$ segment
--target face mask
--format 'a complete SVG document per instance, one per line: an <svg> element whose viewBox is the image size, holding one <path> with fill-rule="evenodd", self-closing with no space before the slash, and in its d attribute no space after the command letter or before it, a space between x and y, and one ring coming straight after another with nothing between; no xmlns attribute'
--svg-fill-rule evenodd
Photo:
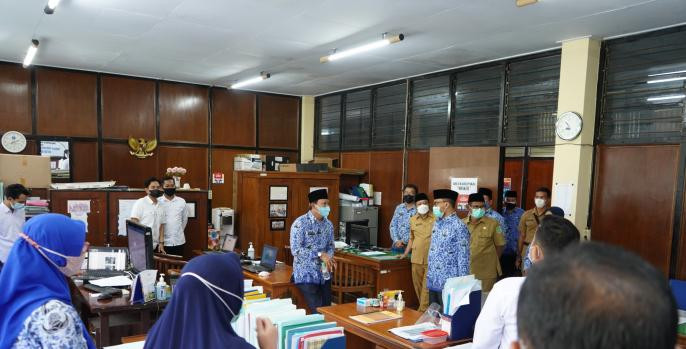
<svg viewBox="0 0 686 349"><path fill-rule="evenodd" d="M149 195L154 198L159 198L164 193L160 190L158 189L154 189L149 191Z"/></svg>
<svg viewBox="0 0 686 349"><path fill-rule="evenodd" d="M475 208L471 210L471 216L476 219L479 219L483 217L485 213L485 210L482 208Z"/></svg>
<svg viewBox="0 0 686 349"><path fill-rule="evenodd" d="M243 299L235 294L231 292L225 290L213 284L195 273L187 272L183 274L182 273L181 277L188 276L194 277L201 282L205 286L222 302L232 315L231 323L234 323L238 318L240 313L240 309L238 314L233 311L226 302L215 290L222 292L231 296L238 299L241 303L239 310L242 306Z"/></svg>
<svg viewBox="0 0 686 349"><path fill-rule="evenodd" d="M65 275L69 277L74 275L81 270L82 265L85 258L86 246L84 246L83 250L79 256L68 256L42 246L38 244L25 234L20 232L19 235L23 238L30 244L37 249L40 254ZM43 252L43 250L66 259L66 263L64 267L59 266Z"/></svg>
<svg viewBox="0 0 686 349"><path fill-rule="evenodd" d="M323 207L317 206L317 209L322 217L328 217L328 216L330 212L330 207L328 206L321 206Z"/></svg>
<svg viewBox="0 0 686 349"><path fill-rule="evenodd" d="M429 206L425 204L424 204L417 206L417 210L419 214L424 215L428 213L429 211Z"/></svg>
<svg viewBox="0 0 686 349"><path fill-rule="evenodd" d="M174 196L175 194L176 188L164 188L164 194L168 196Z"/></svg>
<svg viewBox="0 0 686 349"><path fill-rule="evenodd" d="M516 206L516 204L514 203L507 203L506 201L505 206L507 210L513 210Z"/></svg>
<svg viewBox="0 0 686 349"><path fill-rule="evenodd" d="M539 198L535 198L534 203L535 201L535 205L537 208L541 208L545 207L546 201L543 199Z"/></svg>
<svg viewBox="0 0 686 349"><path fill-rule="evenodd" d="M25 204L24 203L16 202L12 204L12 208L15 210L20 210L25 208Z"/></svg>
<svg viewBox="0 0 686 349"><path fill-rule="evenodd" d="M436 206L433 206L433 213L435 217L440 218L443 216L443 212L441 212L440 207Z"/></svg>
<svg viewBox="0 0 686 349"><path fill-rule="evenodd" d="M403 202L408 204L414 202L415 198L415 196L413 195L404 195L403 198Z"/></svg>

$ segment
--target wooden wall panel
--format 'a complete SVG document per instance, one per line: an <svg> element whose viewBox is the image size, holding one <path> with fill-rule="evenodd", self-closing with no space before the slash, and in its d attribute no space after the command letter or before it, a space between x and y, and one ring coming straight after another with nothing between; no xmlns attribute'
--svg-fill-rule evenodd
<svg viewBox="0 0 686 349"><path fill-rule="evenodd" d="M213 144L253 147L256 147L256 119L255 115L256 101L256 95L251 93L235 91L217 88L212 88L212 140Z"/></svg>
<svg viewBox="0 0 686 349"><path fill-rule="evenodd" d="M506 159L504 162L504 173L503 178L511 178L511 184L512 190L516 191L518 195L517 203L521 206L527 198L523 198L522 188L523 170L523 159L519 158L513 158L511 159ZM533 207L533 201L527 207Z"/></svg>
<svg viewBox="0 0 686 349"><path fill-rule="evenodd" d="M345 152L341 154L341 168L354 169L360 169L366 172L365 176L362 178L362 182L369 182L369 174L371 166L371 152Z"/></svg>
<svg viewBox="0 0 686 349"><path fill-rule="evenodd" d="M28 134L32 133L31 106L31 87L30 70L22 68L19 64L3 64L0 64L0 134L10 130L13 130Z"/></svg>
<svg viewBox="0 0 686 349"><path fill-rule="evenodd" d="M97 137L97 112L96 108L97 100L96 75L92 73L86 73L42 68L38 68L36 72L37 116L37 133L43 135L90 137Z"/></svg>
<svg viewBox="0 0 686 349"><path fill-rule="evenodd" d="M188 171L186 175L182 177L181 182L190 184L191 188L208 189L208 149L197 147L183 147L161 146L157 148L158 156L158 166L157 175L161 177L164 176L167 168L177 166L184 167Z"/></svg>
<svg viewBox="0 0 686 349"><path fill-rule="evenodd" d="M259 112L258 118L259 146L266 148L284 148L297 150L299 146L299 130L300 98L283 96L263 95L258 96Z"/></svg>
<svg viewBox="0 0 686 349"><path fill-rule="evenodd" d="M161 82L159 88L160 140L168 142L181 142L208 143L208 88L201 86L177 83L171 83Z"/></svg>
<svg viewBox="0 0 686 349"><path fill-rule="evenodd" d="M72 180L75 182L92 182L98 180L98 150L96 142L73 142L71 146L72 147L71 162L70 164L71 168Z"/></svg>
<svg viewBox="0 0 686 349"><path fill-rule="evenodd" d="M678 160L680 155L678 145L633 146L601 146L596 147L596 172L595 176L592 209L592 239L618 245L633 251L641 256L668 275L670 262Z"/></svg>
<svg viewBox="0 0 686 349"><path fill-rule="evenodd" d="M224 184L212 184L212 191L213 195L212 200L212 207L234 207L233 198L233 185L234 167L233 163L235 155L245 153L244 150L221 149L215 148L212 151L212 164L211 173L220 172L224 174Z"/></svg>
<svg viewBox="0 0 686 349"><path fill-rule="evenodd" d="M527 182L527 191L522 203L524 208L529 209L534 207L535 191L541 187L546 187L552 191L552 183L554 164L554 159L544 159L530 158L528 163Z"/></svg>
<svg viewBox="0 0 686 349"><path fill-rule="evenodd" d="M377 245L385 247L391 247L392 242L390 236L389 226L396 206L402 202L402 177L403 155L402 151L376 151L371 153L371 168L369 173L370 181L374 187L374 192L382 192L382 204L379 210L378 240Z"/></svg>
<svg viewBox="0 0 686 349"><path fill-rule="evenodd" d="M427 150L412 150L407 152L407 183L411 183L417 185L419 188L419 192L423 192L432 197L432 192L429 191L429 178L430 152Z"/></svg>
<svg viewBox="0 0 686 349"><path fill-rule="evenodd" d="M127 139L131 136L137 138L154 139L156 135L155 104L155 84L153 80L104 75L101 79L102 89L102 122L103 138Z"/></svg>
<svg viewBox="0 0 686 349"><path fill-rule="evenodd" d="M91 212L88 215L88 230L86 236L86 240L93 246L104 246L108 243L107 238L108 229L107 224L107 215L108 209L107 192L103 191L82 191L60 190L50 190L50 198L51 212L68 215L67 204L69 200L89 200Z"/></svg>
<svg viewBox="0 0 686 349"><path fill-rule="evenodd" d="M145 180L152 176L159 176L157 162L159 149L155 150L155 155L144 159L139 159L129 154L129 148L127 144L119 143L104 143L103 148L103 180L116 180L118 185L126 185L133 188L142 188Z"/></svg>

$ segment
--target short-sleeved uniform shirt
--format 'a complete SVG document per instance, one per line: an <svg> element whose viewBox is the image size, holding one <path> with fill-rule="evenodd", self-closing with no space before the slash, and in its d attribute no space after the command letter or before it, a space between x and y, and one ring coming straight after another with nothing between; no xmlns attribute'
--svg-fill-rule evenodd
<svg viewBox="0 0 686 349"><path fill-rule="evenodd" d="M505 232L506 244L505 251L504 249L503 254L516 255L517 253L517 247L519 236L519 226L521 218L525 211L518 207L516 207L512 210L508 211L505 207L502 212L502 216L504 217L507 228Z"/></svg>
<svg viewBox="0 0 686 349"><path fill-rule="evenodd" d="M470 274L470 234L468 228L457 215L454 213L449 216L437 219L433 227L428 259L427 280L427 288L431 291L442 291L447 279L454 277L464 276Z"/></svg>
<svg viewBox="0 0 686 349"><path fill-rule="evenodd" d="M519 231L524 233L525 236L524 239L525 244L520 252L523 259L526 255L526 251L528 246L534 238L534 235L542 218L545 213L541 215L536 215L536 209L534 208L524 212L524 213L521 217L519 225Z"/></svg>
<svg viewBox="0 0 686 349"><path fill-rule="evenodd" d="M421 264L425 265L428 264L428 259L429 249L431 241L432 231L435 221L435 217L430 213L423 217L418 214L410 218L410 237L412 240L412 246L411 263L416 264Z"/></svg>
<svg viewBox="0 0 686 349"><path fill-rule="evenodd" d="M407 244L409 238L410 230L410 218L416 214L417 214L416 207L414 206L408 208L403 202L396 207L390 225L390 233L393 244L397 241L403 241L403 243Z"/></svg>
<svg viewBox="0 0 686 349"><path fill-rule="evenodd" d="M290 244L291 252L294 256L293 265L293 277L295 284L324 284L325 281L322 276L321 269L321 260L318 255L319 252L324 252L333 258L334 249L333 224L326 217L321 220L317 220L310 210L309 212L297 218L292 225L290 233Z"/></svg>
<svg viewBox="0 0 686 349"><path fill-rule="evenodd" d="M499 224L496 220L486 217L482 218L476 222L471 222L469 216L463 219L469 230L471 238L470 249L470 260L471 272L479 280L497 278L502 272L496 248L505 245L505 240Z"/></svg>
<svg viewBox="0 0 686 349"><path fill-rule="evenodd" d="M141 225L150 227L152 231L153 247L157 248L159 242L160 228L162 224L165 224L166 220L163 204L161 204L159 199L155 202L148 196L138 199L134 204L131 211L131 218L137 218Z"/></svg>

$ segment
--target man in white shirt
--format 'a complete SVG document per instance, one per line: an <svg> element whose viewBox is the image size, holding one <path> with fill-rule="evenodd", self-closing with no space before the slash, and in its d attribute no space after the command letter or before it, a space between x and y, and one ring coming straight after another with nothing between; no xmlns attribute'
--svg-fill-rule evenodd
<svg viewBox="0 0 686 349"><path fill-rule="evenodd" d="M24 208L26 200L30 193L22 184L13 184L8 186L4 190L4 199L0 207L0 269L5 262L14 243L18 236L18 232L22 231L25 220L25 212Z"/></svg>
<svg viewBox="0 0 686 349"><path fill-rule="evenodd" d="M132 208L131 215L131 220L151 228L153 241L153 248L162 253L166 253L163 246L159 242L164 240L165 221L164 210L158 199L162 196L163 192L160 188L160 182L156 177L151 177L145 181L145 188L146 196L137 200Z"/></svg>
<svg viewBox="0 0 686 349"><path fill-rule="evenodd" d="M184 231L188 221L188 212L186 206L186 201L182 198L175 195L176 190L175 186L175 182L173 177L168 176L163 178L163 186L164 196L158 200L163 204L166 219L163 245L167 254L183 256L184 254L185 236Z"/></svg>
<svg viewBox="0 0 686 349"><path fill-rule="evenodd" d="M517 305L520 289L526 277L510 277L497 282L489 294L478 318L475 327L472 349L483 348L497 348L506 349L510 348L510 344L518 339L517 332ZM532 262L536 263L547 257L559 254L566 247L579 242L580 234L578 230L570 221L558 216L548 215L542 219L531 245L529 256Z"/></svg>

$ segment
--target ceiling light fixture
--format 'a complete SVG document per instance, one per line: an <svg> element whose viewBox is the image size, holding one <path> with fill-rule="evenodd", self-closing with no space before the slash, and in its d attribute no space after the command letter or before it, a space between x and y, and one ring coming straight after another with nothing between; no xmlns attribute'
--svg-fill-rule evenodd
<svg viewBox="0 0 686 349"><path fill-rule="evenodd" d="M32 43L29 47L23 62L23 67L26 68L31 65L32 62L36 54L38 49L39 41L33 38Z"/></svg>
<svg viewBox="0 0 686 349"><path fill-rule="evenodd" d="M656 97L652 97L646 99L650 102L667 100L676 99L682 99L686 98L686 94L678 94L676 95L671 95Z"/></svg>
<svg viewBox="0 0 686 349"><path fill-rule="evenodd" d="M50 15L54 13L54 11L59 4L60 2L60 0L48 0L48 2L44 9L44 13Z"/></svg>
<svg viewBox="0 0 686 349"><path fill-rule="evenodd" d="M404 40L404 34L400 34L392 36L388 36L387 33L384 33L381 40L373 42L360 46L339 52L334 49L333 53L327 56L320 57L320 63L324 63L340 59L375 49L399 42Z"/></svg>
<svg viewBox="0 0 686 349"><path fill-rule="evenodd" d="M516 5L517 7L521 7L533 4L538 2L538 0L516 0Z"/></svg>
<svg viewBox="0 0 686 349"><path fill-rule="evenodd" d="M673 77L675 78L670 78L651 80L647 81L648 84L658 83L667 82L678 81L682 80L686 80L686 77Z"/></svg>
<svg viewBox="0 0 686 349"><path fill-rule="evenodd" d="M237 89L247 85L253 84L267 79L270 78L271 74L264 72L260 72L260 76L244 80L231 85L230 88L233 89Z"/></svg>

